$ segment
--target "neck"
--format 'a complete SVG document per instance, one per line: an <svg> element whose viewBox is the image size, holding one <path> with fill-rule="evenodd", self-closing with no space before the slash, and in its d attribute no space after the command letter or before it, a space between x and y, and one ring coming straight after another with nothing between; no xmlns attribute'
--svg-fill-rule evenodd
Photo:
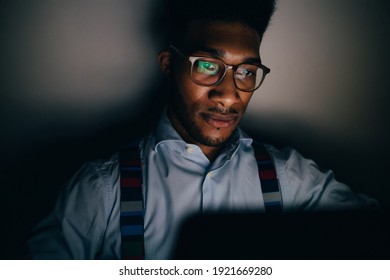
<svg viewBox="0 0 390 280"><path fill-rule="evenodd" d="M193 143L197 145L198 145L207 158L212 162L216 159L220 152L222 148L223 147L217 146L219 147L213 147L202 145L198 143Z"/></svg>

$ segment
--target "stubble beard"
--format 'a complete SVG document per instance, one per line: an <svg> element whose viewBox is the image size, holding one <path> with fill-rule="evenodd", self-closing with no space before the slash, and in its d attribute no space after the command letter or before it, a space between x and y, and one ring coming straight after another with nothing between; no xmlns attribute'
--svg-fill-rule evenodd
<svg viewBox="0 0 390 280"><path fill-rule="evenodd" d="M187 122L190 123L184 128L188 127L187 131L192 138L199 143L206 146L215 147L220 147L224 145L224 144L227 140L227 138L221 136L219 137L214 137L208 136L204 134L199 126L194 122L189 121L190 120L185 120L185 119L181 121L183 125Z"/></svg>
<svg viewBox="0 0 390 280"><path fill-rule="evenodd" d="M194 121L189 118L192 113L187 111L184 102L180 96L176 95L174 98L174 102L171 103L171 108L172 112L176 117L182 130L184 130L187 135L200 144L207 146L214 147L220 147L224 145L229 138L230 137L226 137L220 136L221 137L211 136L205 135L202 130L200 126Z"/></svg>

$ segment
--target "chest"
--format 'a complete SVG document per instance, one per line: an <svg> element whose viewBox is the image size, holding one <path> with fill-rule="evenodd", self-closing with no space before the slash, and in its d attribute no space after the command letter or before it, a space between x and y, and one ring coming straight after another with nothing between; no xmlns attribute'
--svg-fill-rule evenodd
<svg viewBox="0 0 390 280"><path fill-rule="evenodd" d="M177 210L183 213L192 212L201 213L206 211L231 210L263 210L269 206L274 210L281 209L281 199L278 180L273 161L263 146L247 149L238 149L233 153L223 154L211 164L198 148L189 146L186 150L182 149L181 152L167 148L152 152L148 156L145 161L144 172L146 173L144 177L145 199L146 205L161 205L162 208L172 206L172 210ZM176 209L182 205L185 209Z"/></svg>
<svg viewBox="0 0 390 280"><path fill-rule="evenodd" d="M154 258L166 258L169 254L181 224L191 215L207 212L263 211L267 205L265 192L270 190L269 185L276 179L274 170L269 157L264 153L259 157L254 155L251 149L237 151L233 154L222 155L211 165L202 154L190 149L185 153L166 148L151 152L143 159L144 163L138 176L142 176L142 192L144 212L144 224L145 252Z"/></svg>

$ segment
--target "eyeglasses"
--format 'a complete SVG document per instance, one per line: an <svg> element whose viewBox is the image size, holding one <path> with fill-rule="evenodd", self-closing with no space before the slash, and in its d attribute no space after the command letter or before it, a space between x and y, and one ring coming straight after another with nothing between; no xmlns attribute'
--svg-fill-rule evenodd
<svg viewBox="0 0 390 280"><path fill-rule="evenodd" d="M201 86L211 86L216 85L222 81L226 74L227 70L233 69L234 73L234 82L237 89L246 92L252 92L259 88L263 82L266 76L270 71L270 69L262 64L258 65L248 64L228 65L220 59L212 57L194 56L187 56L181 51L172 45L170 47L183 57L188 58L191 63L191 77L192 81Z"/></svg>

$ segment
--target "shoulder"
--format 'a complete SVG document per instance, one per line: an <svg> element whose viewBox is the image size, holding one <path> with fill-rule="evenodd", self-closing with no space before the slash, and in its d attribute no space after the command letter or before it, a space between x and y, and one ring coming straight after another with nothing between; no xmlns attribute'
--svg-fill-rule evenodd
<svg viewBox="0 0 390 280"><path fill-rule="evenodd" d="M43 220L36 226L28 243L28 246L31 257L41 259L93 259L104 253L105 248L104 244L110 241L106 237L108 233L108 226L115 215L118 207L116 202L119 196L118 186L119 182L118 163L118 156L115 155L108 159L90 161L84 164L64 185L58 197L54 208L50 215Z"/></svg>
<svg viewBox="0 0 390 280"><path fill-rule="evenodd" d="M79 169L64 185L58 197L56 206L57 210L64 212L64 215L70 214L79 215L84 215L93 214L93 211L97 211L102 213L104 217L108 216L117 198L118 194L120 177L118 155L116 154L107 159L102 159L89 161L82 165Z"/></svg>
<svg viewBox="0 0 390 280"><path fill-rule="evenodd" d="M296 168L303 164L307 164L309 165L315 162L311 161L313 160L308 159L301 155L298 151L294 149L289 147L279 148L270 144L260 142L255 140L252 144L253 149L260 151L267 152L272 159L276 167L280 171L287 171L292 167ZM304 167L302 171L306 170Z"/></svg>
<svg viewBox="0 0 390 280"><path fill-rule="evenodd" d="M319 179L318 172L323 173L332 172L329 170L324 170L319 167L313 160L304 156L299 152L295 149L290 147L278 148L272 145L268 144L264 144L264 147L270 155L276 165L278 170L286 175L290 176L290 179L292 179L292 175L295 178L303 177L307 179L310 174L312 174L314 179Z"/></svg>
<svg viewBox="0 0 390 280"><path fill-rule="evenodd" d="M118 156L116 154L107 159L100 159L87 162L72 176L64 186L62 191L58 197L55 212L66 219L72 221L81 228L86 227L91 224L100 227L104 230L104 226L110 218L113 210L120 195L119 190L120 177ZM88 228L84 228L85 232L88 232Z"/></svg>
<svg viewBox="0 0 390 280"><path fill-rule="evenodd" d="M282 191L284 205L287 210L339 210L343 209L348 210L352 209L376 207L378 206L376 201L362 194L354 193L349 186L337 180L332 170L320 167L314 160L305 157L295 149L289 147L280 149L266 143L264 146L273 159Z"/></svg>
<svg viewBox="0 0 390 280"><path fill-rule="evenodd" d="M283 161L288 162L286 161L297 160L308 160L300 154L296 149L289 147L287 147L279 148L270 144L266 143L261 143L261 144L274 159L274 160ZM259 145L259 142L255 141L253 145Z"/></svg>
<svg viewBox="0 0 390 280"><path fill-rule="evenodd" d="M113 186L118 179L119 173L119 158L118 154L114 154L114 155L107 159L100 159L87 162L81 166L77 172L72 176L67 185L71 187L73 186L81 187L86 190L92 188L103 188Z"/></svg>

